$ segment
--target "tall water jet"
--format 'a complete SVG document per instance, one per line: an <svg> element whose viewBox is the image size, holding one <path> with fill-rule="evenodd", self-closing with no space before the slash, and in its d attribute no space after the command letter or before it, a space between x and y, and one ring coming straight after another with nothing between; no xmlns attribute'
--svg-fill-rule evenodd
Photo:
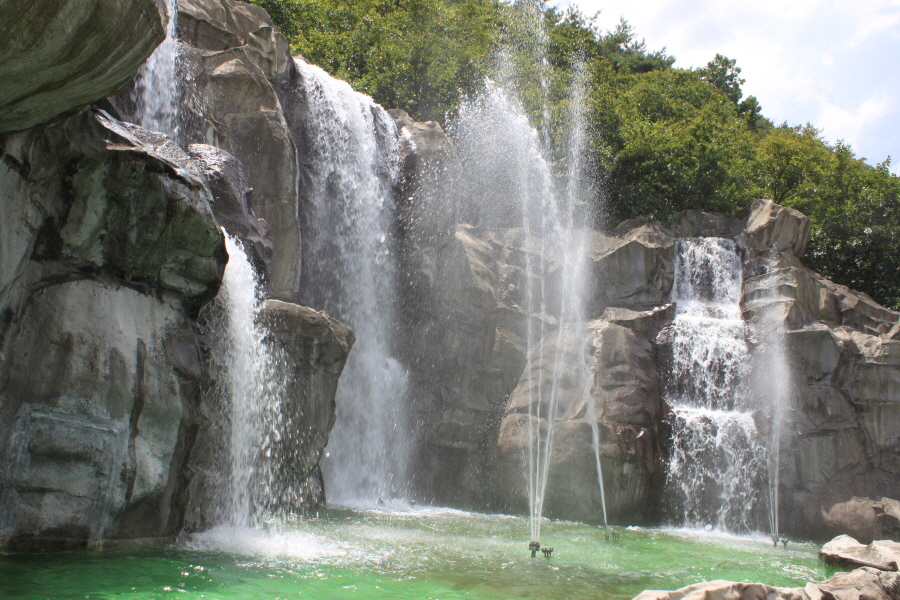
<svg viewBox="0 0 900 600"><path fill-rule="evenodd" d="M521 325L528 360L539 368L527 368L510 400L510 409L524 417L517 420L518 437L528 442L522 448L532 541L539 540L546 499L561 399L565 397L566 407L586 400L589 421L593 420L595 450L600 450L595 410L590 399L591 378L580 340L584 334L583 304L585 236L576 216L585 191L578 176L583 166L584 133L582 93L572 106L572 128L567 148L567 173L556 181L549 167L539 132L531 124L520 101L508 86L488 81L482 94L463 103L449 132L456 144L465 175L463 187L468 204L459 208L463 218L483 227L507 229L522 249L516 265L515 290L510 298ZM594 452L606 522L598 452Z"/></svg>
<svg viewBox="0 0 900 600"><path fill-rule="evenodd" d="M591 187L597 184L590 177L590 168L584 163L587 154L586 83L585 65L580 60L576 67L572 85L572 95L570 111L568 162L565 193L564 222L565 238L569 242L564 244L563 319L567 316L582 329L584 325L584 299L587 254L584 235L577 236L576 219L590 196L594 195ZM578 355L584 386L588 417L591 429L594 456L600 494L604 528L608 531L608 518L600 452L600 437L597 407L590 388L591 377L583 344Z"/></svg>
<svg viewBox="0 0 900 600"><path fill-rule="evenodd" d="M175 140L176 132L176 110L177 92L176 88L177 22L177 0L166 0L166 7L168 18L166 37L140 69L135 80L134 96L135 108L135 119L138 124L147 129L164 133Z"/></svg>
<svg viewBox="0 0 900 600"><path fill-rule="evenodd" d="M217 383L218 403L226 413L224 420L227 425L223 462L228 474L217 490L217 506L213 509L220 521L237 526L256 526L272 506L273 491L278 484L270 471L280 458L272 455L272 442L284 425L280 418L283 395L277 371L280 356L266 340L266 334L259 321L260 306L263 297L258 278L239 241L226 234L226 246L229 258L220 291L210 312L210 330L211 344L215 351L212 355L212 370Z"/></svg>
<svg viewBox="0 0 900 600"><path fill-rule="evenodd" d="M779 303L773 303L761 314L756 323L756 335L760 342L754 353L753 392L766 404L770 414L771 429L769 436L767 470L770 533L775 544L781 539L780 506L781 471L781 452L783 425L788 417L793 387L793 376L786 347L786 335L783 313L774 309ZM774 286L771 293L773 297L778 294Z"/></svg>
<svg viewBox="0 0 900 600"><path fill-rule="evenodd" d="M665 398L672 411L672 449L668 467L667 484L676 503L675 513L680 523L690 527L712 526L720 529L741 532L752 531L758 524L755 515L766 470L766 448L754 418L754 398L747 389L750 366L750 356L741 309L742 272L740 258L733 240L716 238L680 239L676 243L674 298L676 313L672 330L672 363Z"/></svg>
<svg viewBox="0 0 900 600"><path fill-rule="evenodd" d="M398 133L392 118L370 98L354 91L347 83L334 79L318 67L297 60L307 107L303 194L305 223L303 245L305 254L302 292L305 303L325 311L352 327L357 340L339 383L337 394L337 420L327 447L323 465L329 499L346 504L364 504L408 495L409 426L405 410L406 372L394 353L396 289L396 264L393 252L394 192L399 174Z"/></svg>

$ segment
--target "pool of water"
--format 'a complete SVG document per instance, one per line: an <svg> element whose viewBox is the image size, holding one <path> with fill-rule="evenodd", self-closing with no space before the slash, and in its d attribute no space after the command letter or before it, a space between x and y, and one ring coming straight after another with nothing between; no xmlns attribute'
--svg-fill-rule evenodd
<svg viewBox="0 0 900 600"><path fill-rule="evenodd" d="M542 545L554 547L552 558L529 558L527 518L477 514L447 509L416 508L403 510L333 510L292 522L275 522L266 530L219 528L193 536L169 547L127 547L102 551L77 551L0 555L0 599L23 599L284 599L511 599L515 598L627 600L645 589L672 589L711 579L758 581L779 586L799 586L828 576L817 561L818 546L804 543L775 548L763 537L733 537L709 532L651 529L620 529L619 545L606 542L603 529L579 523L549 520L542 526Z"/></svg>

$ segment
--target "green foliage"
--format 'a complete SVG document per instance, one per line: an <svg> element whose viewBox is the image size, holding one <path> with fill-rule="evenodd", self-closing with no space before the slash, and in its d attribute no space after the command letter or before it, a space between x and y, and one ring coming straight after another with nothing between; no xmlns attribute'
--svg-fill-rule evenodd
<svg viewBox="0 0 900 600"><path fill-rule="evenodd" d="M451 116L462 98L482 88L486 76L496 77L503 65L513 65L519 94L536 126L547 132L557 171L564 173L567 116L575 77L583 71L589 92L591 164L603 172L603 205L594 197L594 213L604 216L609 227L626 218L657 219L667 224L677 212L690 208L732 213L761 196L806 212L813 222L812 237L806 260L810 266L839 282L868 293L887 306L900 307L900 181L888 171L889 159L875 168L858 159L846 144L828 145L814 127L776 127L765 117L755 96L743 97L744 80L735 60L719 54L704 67L694 70L677 69L664 49L652 52L624 19L610 32L599 31L593 19L572 8L562 11L535 0L252 0L269 12L278 28L291 40L292 49L386 106L405 109L417 120L444 120Z"/></svg>

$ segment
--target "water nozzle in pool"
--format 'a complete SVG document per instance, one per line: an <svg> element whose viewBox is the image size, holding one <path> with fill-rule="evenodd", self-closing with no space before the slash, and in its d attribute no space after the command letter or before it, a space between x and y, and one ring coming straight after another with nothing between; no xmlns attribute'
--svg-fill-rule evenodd
<svg viewBox="0 0 900 600"><path fill-rule="evenodd" d="M536 541L531 541L529 544L529 548L531 552L531 558L535 558L536 556L536 552L541 549L540 547L540 543Z"/></svg>
<svg viewBox="0 0 900 600"><path fill-rule="evenodd" d="M554 549L551 547L546 547L541 549L542 553L544 554L545 558L550 558L552 554Z"/></svg>
<svg viewBox="0 0 900 600"><path fill-rule="evenodd" d="M611 541L612 539L612 543L617 544L619 543L620 534L617 530L613 530L605 534L606 543Z"/></svg>

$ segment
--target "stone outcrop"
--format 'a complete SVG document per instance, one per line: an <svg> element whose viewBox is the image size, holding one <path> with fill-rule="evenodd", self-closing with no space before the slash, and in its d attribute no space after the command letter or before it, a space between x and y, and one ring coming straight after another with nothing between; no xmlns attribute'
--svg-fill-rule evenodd
<svg viewBox="0 0 900 600"><path fill-rule="evenodd" d="M156 0L50 0L32 1L10 0L0 5L0 75L0 133L27 129L53 120L71 116L87 105L122 89L131 81L139 67L165 37L166 12L164 3Z"/></svg>
<svg viewBox="0 0 900 600"><path fill-rule="evenodd" d="M204 515L194 502L210 489L208 473L222 470L221 455L207 452L219 440L209 417L219 408L205 401L211 387L208 346L197 317L219 290L227 259L221 226L239 239L274 294L294 297L299 274L298 173L296 153L274 85L289 79L293 63L284 40L261 8L229 0L191 1L179 3L180 51L190 84L184 88L178 141L129 123L134 108L131 90L103 99L126 85L164 35L165 11L162 2L130 1L39 4L25 8L14 2L0 8L6 44L0 54L2 124L0 150L0 440L0 547L13 549L94 544L117 539L170 538L185 526L204 525ZM260 313L277 354L285 394L281 406L294 427L275 450L284 456L282 500L299 508L325 502L318 462L334 421L334 391L354 338L347 327L311 309L271 299ZM48 52L34 52L48 42Z"/></svg>
<svg viewBox="0 0 900 600"><path fill-rule="evenodd" d="M757 583L748 583L724 581L720 580L695 584L673 591L663 591L647 590L636 596L634 600L831 600L894 600L900 590L900 574L881 571L873 568L866 567L845 573L839 573L819 583L810 583L801 588L779 588Z"/></svg>
<svg viewBox="0 0 900 600"><path fill-rule="evenodd" d="M883 571L898 571L900 563L900 543L887 540L879 540L866 545L861 544L855 539L847 535L840 535L824 545L819 554L824 563L837 568L850 569L861 567L871 567Z"/></svg>
<svg viewBox="0 0 900 600"><path fill-rule="evenodd" d="M286 39L275 29L267 13L262 8L234 0L179 0L178 5L178 27L179 79L185 83L180 89L178 120L178 144L202 153L201 146L212 146L235 157L242 167L244 182L229 190L217 187L222 175L211 174L214 193L232 197L243 194L249 216L239 216L244 223L235 234L252 238L249 245L259 267L263 258L268 271L267 283L271 296L291 301L299 298L300 256L300 228L298 208L299 169L297 151L285 116L290 114L280 100L281 88L290 85L293 62ZM130 91L109 100L122 120L133 120L134 105ZM259 246L258 239L268 236L272 244ZM217 161L214 169L232 169L225 163Z"/></svg>
<svg viewBox="0 0 900 600"><path fill-rule="evenodd" d="M277 300L264 300L259 311L259 320L266 333L265 345L274 358L273 388L280 390L280 414L265 414L268 424L279 424L279 434L266 450L270 455L268 481L254 483L260 488L258 502L274 510L305 510L326 504L325 488L319 463L335 420L335 397L338 381L355 340L353 332L344 324L310 308ZM228 460L231 424L229 398L224 396L225 386L219 383L210 387L203 396L202 414L198 420L197 443L186 466L190 482L187 490L188 506L184 527L191 532L228 521L230 507L225 499L231 495Z"/></svg>

